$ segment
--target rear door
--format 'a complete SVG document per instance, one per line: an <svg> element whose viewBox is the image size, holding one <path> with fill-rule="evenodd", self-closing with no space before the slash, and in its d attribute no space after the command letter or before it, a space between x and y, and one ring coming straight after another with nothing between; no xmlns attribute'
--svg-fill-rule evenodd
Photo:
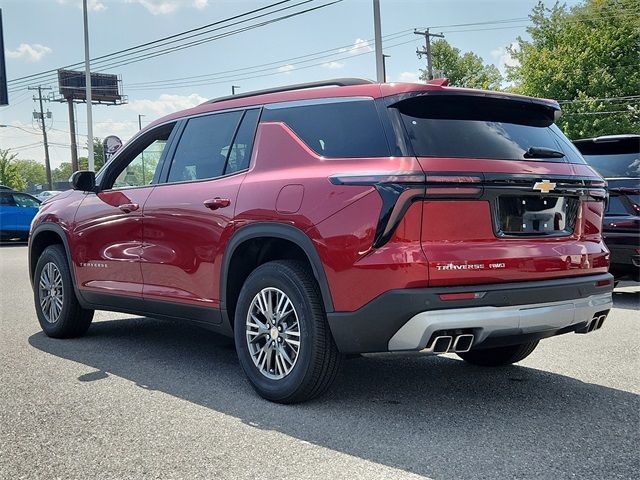
<svg viewBox="0 0 640 480"><path fill-rule="evenodd" d="M602 179L585 165L583 159L553 122L553 111L550 107L521 100L489 98L470 95L452 94L448 95L422 95L402 100L391 108L426 176L426 185L423 202L422 245L429 262L430 284L435 286L534 280L607 272L608 252L600 239L604 193ZM577 176L575 164L581 164L582 174Z"/></svg>
<svg viewBox="0 0 640 480"><path fill-rule="evenodd" d="M144 207L144 244L142 258L142 273L144 280L144 297L150 308L154 307L153 301L171 301L209 309L219 307L219 290L220 266L225 246L233 230L232 222L238 191L248 169L260 109L249 109L212 114L191 118L184 122L172 160L163 173L163 181L151 194ZM216 316L210 317L210 310L201 310L203 321L219 321Z"/></svg>

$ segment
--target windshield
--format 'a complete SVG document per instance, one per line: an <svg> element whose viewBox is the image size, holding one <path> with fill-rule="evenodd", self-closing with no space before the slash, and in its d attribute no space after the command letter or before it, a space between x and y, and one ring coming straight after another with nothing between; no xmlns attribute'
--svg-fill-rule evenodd
<svg viewBox="0 0 640 480"><path fill-rule="evenodd" d="M584 155L585 160L601 175L606 178L632 177L636 178L640 177L640 153L628 153L624 154L598 155Z"/></svg>
<svg viewBox="0 0 640 480"><path fill-rule="evenodd" d="M577 163L585 163L580 154L553 122L553 112L547 108L536 105L501 99L456 95L428 96L424 95L402 100L393 106L399 113L416 156L478 158L517 160L529 159L527 153L530 148L541 149L558 152L558 158L540 158L541 161L555 161Z"/></svg>

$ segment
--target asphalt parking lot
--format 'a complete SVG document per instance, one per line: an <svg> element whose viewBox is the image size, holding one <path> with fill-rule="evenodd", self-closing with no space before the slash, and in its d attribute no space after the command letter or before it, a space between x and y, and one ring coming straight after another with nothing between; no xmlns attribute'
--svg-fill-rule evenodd
<svg viewBox="0 0 640 480"><path fill-rule="evenodd" d="M472 368L452 356L434 357L377 355L349 360L329 395L304 405L280 406L259 399L242 376L231 341L189 325L99 312L86 338L54 341L41 333L34 311L27 271L26 246L4 246L0 248L0 478L208 478L231 479L249 478L398 479L574 478L585 479L637 478L640 467L640 288L628 283L614 294L615 308L601 331L586 335L571 334L547 340L518 366L496 369Z"/></svg>

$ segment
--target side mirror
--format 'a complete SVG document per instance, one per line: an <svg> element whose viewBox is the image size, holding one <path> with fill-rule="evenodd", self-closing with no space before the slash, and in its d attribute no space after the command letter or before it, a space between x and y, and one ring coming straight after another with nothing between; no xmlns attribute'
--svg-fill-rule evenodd
<svg viewBox="0 0 640 480"><path fill-rule="evenodd" d="M91 171L77 171L72 174L71 179L72 188L76 190L88 192L89 191L95 191L96 184L95 177L95 172Z"/></svg>

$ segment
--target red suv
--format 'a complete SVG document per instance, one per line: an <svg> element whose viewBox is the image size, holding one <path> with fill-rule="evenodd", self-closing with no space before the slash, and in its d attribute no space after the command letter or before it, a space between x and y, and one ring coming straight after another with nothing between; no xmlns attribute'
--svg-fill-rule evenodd
<svg viewBox="0 0 640 480"><path fill-rule="evenodd" d="M77 172L72 179L74 189L45 202L32 225L29 247L30 271L39 321L47 336L61 338L85 334L97 309L190 321L234 337L241 366L259 395L282 404L303 401L323 393L334 379L345 354L395 351L454 352L471 364L490 366L516 363L531 353L540 339L569 332L585 333L600 328L612 305L609 254L600 236L606 185L553 123L560 111L557 102L493 92L451 88L442 80L425 84L379 84L357 79L339 79L222 98L160 119L138 134L99 173Z"/></svg>

